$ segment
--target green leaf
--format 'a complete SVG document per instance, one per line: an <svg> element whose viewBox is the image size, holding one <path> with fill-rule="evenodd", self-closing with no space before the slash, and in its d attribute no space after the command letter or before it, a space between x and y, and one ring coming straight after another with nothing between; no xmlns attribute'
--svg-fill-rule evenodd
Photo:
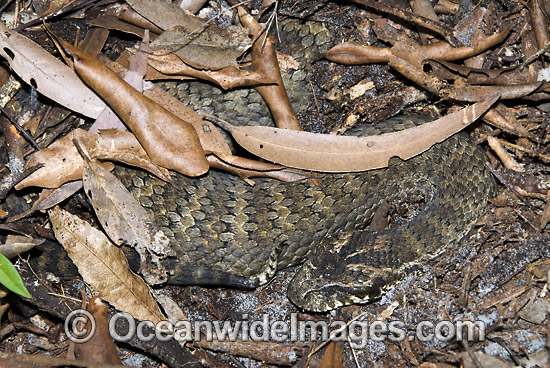
<svg viewBox="0 0 550 368"><path fill-rule="evenodd" d="M11 263L4 255L0 253L0 283L13 292L25 297L30 298L31 296L25 287L21 278L15 268Z"/></svg>

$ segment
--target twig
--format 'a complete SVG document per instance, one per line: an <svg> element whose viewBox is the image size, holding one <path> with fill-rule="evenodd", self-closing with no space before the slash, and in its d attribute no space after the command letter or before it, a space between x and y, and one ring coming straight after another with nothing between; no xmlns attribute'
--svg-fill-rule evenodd
<svg viewBox="0 0 550 368"><path fill-rule="evenodd" d="M40 148L36 143L32 137L17 123L5 109L1 106L0 107L0 112L9 120L11 124L15 126L16 128L25 138L36 150L40 150Z"/></svg>
<svg viewBox="0 0 550 368"><path fill-rule="evenodd" d="M375 2L371 0L353 0L353 2L363 5L366 7L374 9L384 13L390 14L402 19L406 20L442 35L453 47L457 47L464 46L455 36L451 28L438 21L435 21L425 17L417 15L413 13L383 4Z"/></svg>

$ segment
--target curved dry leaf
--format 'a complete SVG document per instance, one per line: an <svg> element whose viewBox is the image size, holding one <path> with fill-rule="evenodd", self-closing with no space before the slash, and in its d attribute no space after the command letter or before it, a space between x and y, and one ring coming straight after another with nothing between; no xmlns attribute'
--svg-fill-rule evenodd
<svg viewBox="0 0 550 368"><path fill-rule="evenodd" d="M482 86L474 86L463 84L463 86L456 86L449 88L441 92L445 95L453 99L460 101L473 102L482 100L486 96L499 94L501 99L512 99L525 97L536 90L541 86L542 82L531 83L516 85L504 85Z"/></svg>
<svg viewBox="0 0 550 368"><path fill-rule="evenodd" d="M470 106L435 121L402 131L367 137L339 136L287 130L268 127L258 127L252 126L246 127L226 126L233 136L241 146L254 154L267 160L291 167L324 172L338 172L361 171L386 167L390 158L396 156L405 160L425 151L435 144L458 132L481 116L499 98L495 96L484 101Z"/></svg>
<svg viewBox="0 0 550 368"><path fill-rule="evenodd" d="M164 74L171 75L178 75L200 79L212 82L225 90L240 87L254 87L260 85L274 84L275 82L267 76L253 71L243 71L232 65L216 70L204 70L204 68L198 69L188 64L178 55L167 50L160 50L151 54L148 61L149 65L156 70Z"/></svg>
<svg viewBox="0 0 550 368"><path fill-rule="evenodd" d="M232 173L246 180L247 179L255 177L268 177L287 182L292 182L315 177L311 173L307 173L300 170L289 168L282 166L232 155L221 154L217 152L207 156L211 168L222 170ZM253 182L249 184L253 185Z"/></svg>
<svg viewBox="0 0 550 368"><path fill-rule="evenodd" d="M169 2L150 0L127 0L126 2L139 14L163 30L167 30L179 26L183 26L190 31L193 31L202 28L203 22L200 18L188 14L175 3Z"/></svg>
<svg viewBox="0 0 550 368"><path fill-rule="evenodd" d="M112 109L116 112L135 135L153 163L166 168L174 170L186 175L193 176L201 175L208 171L208 165L197 134L192 126L171 113L137 91L99 61L64 41L59 39L70 53L74 60L74 66L81 78L106 100Z"/></svg>
<svg viewBox="0 0 550 368"><path fill-rule="evenodd" d="M160 259L170 255L169 241L162 231L158 231L154 226L152 217L122 184L116 176L103 168L94 160L84 159L83 184L85 192L103 228L113 242L118 245L127 244L131 246L140 254L141 262L140 272L150 284L164 283L167 279L167 272L161 264Z"/></svg>
<svg viewBox="0 0 550 368"><path fill-rule="evenodd" d="M82 183L81 179L76 181L68 182L55 189L50 189L46 188L42 190L37 200L33 204L31 208L24 212L6 219L6 222L13 222L26 217L35 211L46 210L60 203L74 194L82 188Z"/></svg>
<svg viewBox="0 0 550 368"><path fill-rule="evenodd" d="M142 279L131 271L123 251L113 244L109 240L102 232L94 228L90 224L67 212L57 207L49 211L50 219L56 238L62 245L78 269L83 279L97 291L102 298L119 310L130 313L139 320L149 320L155 323L163 319L163 315L151 294L149 288Z"/></svg>
<svg viewBox="0 0 550 368"><path fill-rule="evenodd" d="M328 60L348 65L354 65L372 63L388 62L392 55L405 60L410 64L417 68L421 67L422 62L429 59L434 60L444 60L448 61L467 58L478 54L503 41L511 31L512 24L503 31L487 37L480 41L473 47L453 47L448 43L444 41L437 42L427 45L419 45L411 39L402 39L390 48L383 48L360 44L352 41L339 44L327 51L324 55Z"/></svg>
<svg viewBox="0 0 550 368"><path fill-rule="evenodd" d="M48 148L35 152L27 162L27 167L32 167L36 165L43 165L40 168L16 185L15 189L19 190L31 186L36 186L46 188L57 188L63 184L71 181L80 180L82 177L82 172L83 162L81 157L72 142L76 130L52 144ZM95 135L84 131L82 139L95 140Z"/></svg>
<svg viewBox="0 0 550 368"><path fill-rule="evenodd" d="M4 244L0 244L0 253L9 259L16 257L21 254L43 243L46 239L35 239L29 236L17 235L13 235L11 234L6 237L6 240Z"/></svg>
<svg viewBox="0 0 550 368"><path fill-rule="evenodd" d="M135 55L130 58L130 62L129 69L125 71L123 79L130 85L140 92L143 92L143 82L147 67L147 61L149 50L149 31L146 30ZM102 129L117 129L126 130L126 127L116 114L110 108L106 108L91 126L89 130L92 133L96 133Z"/></svg>
<svg viewBox="0 0 550 368"><path fill-rule="evenodd" d="M105 107L104 102L88 88L84 84L72 70L37 44L16 32L10 30L0 23L0 55L6 59L16 74L27 83L34 87L42 94L63 106L71 110L92 118L98 117Z"/></svg>
<svg viewBox="0 0 550 368"><path fill-rule="evenodd" d="M391 49L387 48L365 45L360 44L354 41L349 41L338 44L322 55L330 61L347 65L357 65L362 64L387 62L391 53Z"/></svg>
<svg viewBox="0 0 550 368"><path fill-rule="evenodd" d="M47 188L57 188L69 182L82 179L83 161L72 141L76 137L80 142L86 141L85 145L90 148L91 158L116 161L141 168L167 182L171 181L168 171L151 163L148 156L132 133L115 129L100 131L99 136L81 129L77 129L55 142L47 148L33 154L27 163L27 168L40 164L40 168L16 185L17 190L32 186ZM109 162L102 163L110 172L115 166Z"/></svg>
<svg viewBox="0 0 550 368"><path fill-rule="evenodd" d="M231 150L227 143L219 132L212 123L203 119L198 113L186 106L176 98L164 90L151 83L145 83L143 94L173 114L179 117L183 120L191 124L195 128L204 151L219 152L231 154ZM119 64L106 59L102 59L107 66L116 73L120 75L124 74L125 68Z"/></svg>
<svg viewBox="0 0 550 368"><path fill-rule="evenodd" d="M157 86L152 85L151 87L144 90L144 95L149 98L158 103L170 112L191 124L195 128L204 151L213 152L218 152L226 154L231 154L231 149L221 134L215 126L193 110L183 104L176 98Z"/></svg>
<svg viewBox="0 0 550 368"><path fill-rule="evenodd" d="M437 42L429 45L421 46L419 51L423 56L423 60L427 59L442 60L449 61L467 58L478 54L502 42L508 35L514 24L511 24L501 32L491 35L480 40L477 43L474 47L454 47L443 41Z"/></svg>
<svg viewBox="0 0 550 368"><path fill-rule="evenodd" d="M241 22L245 27L249 28L252 34L256 39L252 47L252 66L253 70L266 76L276 82L276 85L262 86L255 87L256 91L264 98L270 110L277 127L287 129L297 130L299 131L303 130L294 112L284 86L279 67L274 46L270 36L262 33L263 27L251 16L242 7L238 7L238 11Z"/></svg>

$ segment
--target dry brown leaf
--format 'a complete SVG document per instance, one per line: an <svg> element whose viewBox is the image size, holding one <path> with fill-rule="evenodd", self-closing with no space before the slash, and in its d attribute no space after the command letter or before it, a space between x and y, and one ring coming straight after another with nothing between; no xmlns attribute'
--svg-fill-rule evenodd
<svg viewBox="0 0 550 368"><path fill-rule="evenodd" d="M143 169L167 182L171 181L168 171L151 163L148 156L132 133L115 129L105 130L96 135L80 129L76 129L65 137L55 142L49 147L33 154L27 163L28 167L38 165L42 166L37 170L19 183L16 187L17 191L29 186L36 186L46 188L57 188L66 183L82 179L82 173L83 161L72 141L75 138L86 141L86 146L91 147L91 156L95 159L116 161ZM113 163L102 163L109 171L114 168Z"/></svg>
<svg viewBox="0 0 550 368"><path fill-rule="evenodd" d="M167 182L171 182L171 178L169 172L165 169L153 164L135 137L131 132L114 129L107 129L99 131L95 146L94 146L90 153L92 158L103 160L115 161L143 169L163 180ZM81 133L84 131L78 131Z"/></svg>
<svg viewBox="0 0 550 368"><path fill-rule="evenodd" d="M4 244L0 244L0 253L9 259L13 258L41 244L46 240L42 239L35 239L29 236L17 235L13 235L11 234L6 237L6 240Z"/></svg>
<svg viewBox="0 0 550 368"><path fill-rule="evenodd" d="M89 362L95 364L122 364L118 355L114 341L110 334L108 312L107 308L98 297L95 296L90 299L87 309L91 314L95 323L95 328L94 333L89 340L83 343L74 343L74 352L75 358L79 361ZM85 318L86 322L85 331L92 331L91 319Z"/></svg>
<svg viewBox="0 0 550 368"><path fill-rule="evenodd" d="M113 30L117 30L126 33L135 35L139 37L144 37L144 29L140 27L134 25L121 20L117 16L107 14L103 14L96 17L86 22L93 26L105 28Z"/></svg>
<svg viewBox="0 0 550 368"><path fill-rule="evenodd" d="M512 99L525 97L535 91L541 86L542 82L538 82L515 85L505 85L483 86L472 86L465 83L458 83L461 81L456 81L454 86L448 89L443 92L446 96L459 101L473 102L482 100L486 96L497 94L499 94L502 99Z"/></svg>
<svg viewBox="0 0 550 368"><path fill-rule="evenodd" d="M323 56L327 59L334 62L346 65L357 65L371 63L377 63L388 62L391 53L391 49L387 48L367 45L363 45L354 41L349 41L338 44L326 52Z"/></svg>
<svg viewBox="0 0 550 368"><path fill-rule="evenodd" d="M201 175L208 171L208 165L197 134L192 126L171 113L137 91L99 61L69 44L59 39L70 53L74 60L74 66L81 78L106 100L112 109L116 112L135 135L147 153L153 163L166 168L174 170L186 175L193 176Z"/></svg>
<svg viewBox="0 0 550 368"><path fill-rule="evenodd" d="M79 218L59 208L55 207L49 211L50 218L56 238L62 245L78 269L85 282L91 285L99 294L101 298L107 301L119 310L130 313L139 320L149 320L157 323L164 318L149 290L147 284L130 270L125 256L121 249L111 243L103 233Z"/></svg>
<svg viewBox="0 0 550 368"><path fill-rule="evenodd" d="M218 130L211 122L204 120L201 116L191 109L184 105L176 98L160 88L154 85L145 89L144 94L146 97L150 98L158 103L166 109L191 124L197 132L204 151L211 152L218 152L226 154L231 154L231 149Z"/></svg>
<svg viewBox="0 0 550 368"><path fill-rule="evenodd" d="M6 220L8 222L13 222L26 217L34 212L48 209L60 203L74 194L83 187L81 179L63 184L59 187L55 189L43 189L40 194L38 199L35 201L30 209L20 214L11 217Z"/></svg>
<svg viewBox="0 0 550 368"><path fill-rule="evenodd" d="M162 33L163 31L145 18L132 9L129 5L125 3L119 6L115 7L115 14L122 20L135 25L141 28L148 29L152 32L158 34Z"/></svg>
<svg viewBox="0 0 550 368"><path fill-rule="evenodd" d="M205 68L199 68L190 65L178 55L167 50L159 50L151 54L149 60L149 65L158 71L167 75L178 75L195 78L212 82L224 89L229 89L241 87L253 87L261 85L275 84L275 81L263 74L252 71L243 71L232 65L216 70L202 70Z"/></svg>
<svg viewBox="0 0 550 368"><path fill-rule="evenodd" d="M37 44L16 32L10 30L0 23L0 55L7 60L15 73L23 80L35 88L42 94L63 106L71 110L95 119L105 108L104 102L88 88L84 84L72 70Z"/></svg>
<svg viewBox="0 0 550 368"><path fill-rule="evenodd" d="M246 180L247 179L255 177L268 177L287 182L292 182L315 177L314 175L295 169L289 168L282 166L236 156L217 153L215 153L207 156L210 166L217 169L232 173ZM253 186L254 182L248 182Z"/></svg>
<svg viewBox="0 0 550 368"><path fill-rule="evenodd" d="M209 70L213 71L222 69L229 66L239 67L239 61L238 60L251 45L251 41L248 36L248 30L240 26L231 26L229 30L211 25L199 32L192 33L192 31L184 27L179 27L166 31L158 37L155 41L151 43L151 50L155 53L159 53L160 58L168 52L175 54L189 66L196 69Z"/></svg>
<svg viewBox="0 0 550 368"><path fill-rule="evenodd" d="M183 120L193 125L198 135L204 151L215 152L220 152L226 154L231 154L231 150L227 143L214 125L208 121L204 120L200 115L182 103L176 98L167 92L151 83L149 83L144 86L145 89L143 94ZM120 65L111 61L102 59L111 70L115 71L119 75L123 74L125 69Z"/></svg>
<svg viewBox="0 0 550 368"><path fill-rule="evenodd" d="M352 65L372 63L388 62L392 55L405 60L416 68L420 68L424 60L439 60L448 61L462 59L478 54L503 41L511 31L512 24L503 31L485 38L473 47L453 47L447 42L441 41L427 45L420 45L412 40L401 35L399 41L391 48L384 48L360 44L352 41L339 44L328 51L324 55L328 60L348 65Z"/></svg>
<svg viewBox="0 0 550 368"><path fill-rule="evenodd" d="M202 20L187 13L175 3L169 2L150 0L127 0L126 2L139 14L163 30L167 30L179 26L183 26L191 31L201 29L203 22Z"/></svg>
<svg viewBox="0 0 550 368"><path fill-rule="evenodd" d="M238 143L253 154L273 162L295 168L326 172L340 172L359 171L387 167L389 158L397 156L405 160L425 151L433 145L458 132L484 114L487 110L499 97L494 96L432 122L401 131L366 137L339 136L287 130L268 127L260 127L250 126L246 127L226 126Z"/></svg>
<svg viewBox="0 0 550 368"><path fill-rule="evenodd" d="M277 127L299 131L303 130L294 112L284 86L279 67L274 46L270 36L262 33L263 27L240 6L238 11L241 22L245 27L249 28L252 34L256 39L252 47L252 66L253 70L266 76L275 81L277 85L259 86L255 87L256 91L263 97L270 110Z"/></svg>
<svg viewBox="0 0 550 368"><path fill-rule="evenodd" d="M343 368L343 357L342 352L339 346L336 342L331 342L327 347L324 353L321 361L318 368Z"/></svg>
<svg viewBox="0 0 550 368"><path fill-rule="evenodd" d="M140 272L150 284L164 283L167 279L167 272L162 265L160 260L170 254L169 240L162 231L158 231L153 224L152 217L122 184L116 176L103 168L97 161L84 158L83 185L86 194L103 228L113 242L118 245L127 244L134 248L140 256L141 261Z"/></svg>
<svg viewBox="0 0 550 368"><path fill-rule="evenodd" d="M143 83L144 77L147 67L147 61L149 49L149 32L146 31L135 55L130 60L130 65L123 78L126 82L140 92L143 92ZM126 127L116 114L108 107L107 107L91 126L88 132L95 133L102 129L116 129L127 130Z"/></svg>
<svg viewBox="0 0 550 368"><path fill-rule="evenodd" d="M72 142L75 132L71 133L55 142L46 149L34 153L27 162L27 167L32 167L36 165L43 165L39 169L16 185L15 189L20 190L29 186L36 186L46 188L56 188L67 182L82 179L82 160ZM87 139L96 140L94 135L88 136L89 133L83 131L85 135L82 139Z"/></svg>

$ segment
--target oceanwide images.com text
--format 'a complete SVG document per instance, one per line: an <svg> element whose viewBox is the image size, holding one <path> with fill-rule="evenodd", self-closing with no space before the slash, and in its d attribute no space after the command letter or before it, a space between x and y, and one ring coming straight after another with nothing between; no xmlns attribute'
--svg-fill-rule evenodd
<svg viewBox="0 0 550 368"><path fill-rule="evenodd" d="M381 342L388 341L399 342L406 339L427 342L436 340L444 342L454 341L483 341L485 337L485 324L480 321L420 321L414 326L409 326L401 321L354 321L347 323L343 321L299 321L297 313L292 313L289 321L271 320L268 314L263 314L259 320L249 320L248 314L243 314L242 319L235 321L162 321L155 324L150 321L137 321L128 313L115 313L109 321L109 333L114 340L125 342L135 337L143 341L159 340L166 341L173 339L180 342L196 340L219 341L261 341L284 342L341 341L349 342L354 349L362 349L371 341ZM77 343L83 343L91 339L96 331L96 324L92 315L84 310L74 310L65 321L65 332L70 340ZM128 323L129 328L126 334L120 336L115 327L122 318Z"/></svg>

